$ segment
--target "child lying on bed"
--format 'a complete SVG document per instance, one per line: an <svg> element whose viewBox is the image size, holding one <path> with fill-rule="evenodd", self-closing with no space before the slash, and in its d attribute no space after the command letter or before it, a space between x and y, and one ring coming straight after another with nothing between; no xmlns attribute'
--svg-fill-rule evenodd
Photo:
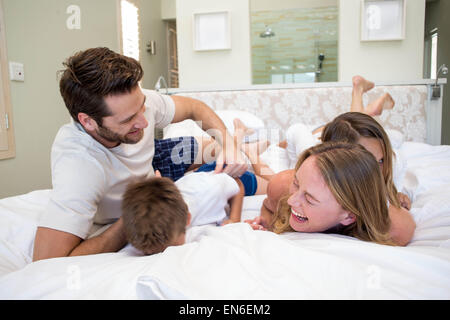
<svg viewBox="0 0 450 320"><path fill-rule="evenodd" d="M372 117L381 115L384 109L392 109L395 103L391 96L387 93L382 94L378 99L364 107L363 102L363 95L374 87L374 83L367 80L360 76L354 76L353 81L351 112L340 115L326 125L316 129L300 123L293 125L287 129L286 140L280 143L279 147L286 149L286 154L290 161L290 168L294 167L301 153L308 148L321 142L344 140L349 142L361 144L374 154L382 169L388 191L390 201L395 205L400 205L409 211L411 205L411 199L406 195L397 191L396 184L401 188L401 181L403 177L405 166L395 155L388 135L379 123ZM261 161L257 155L253 155L252 162L258 162L265 174L258 173L269 181L274 174L268 166ZM247 130L238 119L234 126L239 126L240 130Z"/></svg>
<svg viewBox="0 0 450 320"><path fill-rule="evenodd" d="M394 153L391 142L386 132L382 127L373 117L381 115L384 109L392 109L395 103L391 96L386 92L374 102L364 107L363 102L363 94L373 88L374 84L360 76L355 76L353 79L352 101L350 113L342 114L326 125L311 132L307 125L299 124L293 125L286 132L287 139L285 143L287 154L291 162L293 168L301 153L307 148L320 142L344 140L354 143L358 143L362 145L372 153L380 163L382 169L391 203L401 206L408 210L411 208L411 202L408 196L397 191L396 185L401 188L402 173L404 173L404 165L402 168L402 161Z"/></svg>
<svg viewBox="0 0 450 320"><path fill-rule="evenodd" d="M244 196L266 194L268 180L248 170L238 178L232 178L226 174L218 174L214 172L216 166L214 162L205 164L174 182L170 179L161 177L157 170L155 177L129 184L123 197L122 206L122 215L126 237L129 243L146 254L153 254L163 251L167 247L173 245L182 245L185 241L186 227L210 224L222 225L241 221L241 215ZM263 151L257 147L267 147L267 145L256 142L242 145L243 138L246 133L245 127L236 129L233 137L238 147L246 154ZM225 213L225 208L229 204L229 215ZM256 173L258 167L254 167Z"/></svg>
<svg viewBox="0 0 450 320"><path fill-rule="evenodd" d="M153 254L163 251L168 246L184 244L186 227L210 224L222 225L236 222L240 222L244 196L266 193L268 181L252 172L248 171L238 178L231 178L228 174L210 172L215 170L215 163L203 165L194 172L186 175L175 182L167 178L161 177L158 171L156 177L132 183L128 186L123 196L122 209L122 215L126 237L129 243L146 254ZM244 152L256 147L258 143L245 145ZM236 139L240 142L242 133L237 133ZM224 211L227 204L229 205L229 215Z"/></svg>
<svg viewBox="0 0 450 320"><path fill-rule="evenodd" d="M185 240L186 227L210 224L220 224L240 221L243 195L242 188L237 180L224 173L216 174L212 172L200 172L186 175L174 182L168 178L158 176L132 183L127 188L123 198L122 209L125 234L128 242L145 254L155 254L163 251L169 246L184 244ZM227 221L225 207L229 201L230 207L230 214Z"/></svg>

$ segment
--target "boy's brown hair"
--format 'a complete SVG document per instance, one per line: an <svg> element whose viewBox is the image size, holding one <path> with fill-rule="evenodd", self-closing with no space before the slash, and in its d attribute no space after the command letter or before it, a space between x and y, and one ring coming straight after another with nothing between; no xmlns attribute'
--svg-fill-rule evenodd
<svg viewBox="0 0 450 320"><path fill-rule="evenodd" d="M123 197L122 208L122 215L124 223L126 237L129 243L146 254L153 254L161 252L175 240L180 235L186 232L186 226L188 219L188 208L179 190L173 181L167 178L155 177L129 184Z"/></svg>
<svg viewBox="0 0 450 320"><path fill-rule="evenodd" d="M111 114L104 100L106 96L128 93L132 91L136 87L143 76L143 70L139 62L132 58L116 53L108 48L100 47L81 51L70 57L62 64L67 68L61 71L60 88L60 92L67 108L72 118L78 123L78 113L83 112L95 120L101 126L103 117L110 116Z"/></svg>

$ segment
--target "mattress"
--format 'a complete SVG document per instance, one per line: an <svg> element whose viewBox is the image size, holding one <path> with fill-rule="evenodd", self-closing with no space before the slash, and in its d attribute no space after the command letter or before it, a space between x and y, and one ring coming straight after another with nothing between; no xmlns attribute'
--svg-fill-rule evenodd
<svg viewBox="0 0 450 320"><path fill-rule="evenodd" d="M0 299L259 299L450 299L450 181L450 146L434 146L417 142L404 142L397 151L408 162L402 189L412 197L411 213L418 225L411 243L405 247L393 247L366 242L342 235L311 233L287 233L279 235L266 231L256 231L244 222L219 227L202 225L188 230L186 245L167 248L164 252L150 256L144 256L129 244L119 252L75 257L57 258L32 262L33 243L37 222L48 200L51 190L39 190L26 194L0 200ZM242 221L258 215L264 196L251 196L244 199ZM278 154L274 152L267 156L273 163L279 163Z"/></svg>

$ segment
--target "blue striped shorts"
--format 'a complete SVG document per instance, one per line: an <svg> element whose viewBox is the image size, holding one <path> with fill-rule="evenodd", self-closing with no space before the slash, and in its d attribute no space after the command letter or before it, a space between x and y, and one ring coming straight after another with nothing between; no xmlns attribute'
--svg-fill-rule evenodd
<svg viewBox="0 0 450 320"><path fill-rule="evenodd" d="M198 152L198 144L195 138L191 136L184 136L186 137L181 137L159 140L155 140L155 152L152 164L155 171L158 169L163 177L167 177L175 181L182 177L190 166L193 164Z"/></svg>

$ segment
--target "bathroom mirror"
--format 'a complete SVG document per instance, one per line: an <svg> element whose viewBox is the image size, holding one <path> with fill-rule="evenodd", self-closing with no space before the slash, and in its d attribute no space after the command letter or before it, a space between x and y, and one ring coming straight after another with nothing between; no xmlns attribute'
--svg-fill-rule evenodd
<svg viewBox="0 0 450 320"><path fill-rule="evenodd" d="M338 0L280 0L276 1L262 0L232 0L225 2L214 0L209 1L199 0L184 1L176 0L163 0L161 4L162 19L167 24L168 64L166 77L168 86L186 88L192 87L215 86L328 82L338 81ZM225 44L216 47L224 51L207 50L208 46L199 45L197 40L202 33L210 34L211 28L201 29L198 22L199 12L227 12L225 34L212 39L216 42L222 38Z"/></svg>
<svg viewBox="0 0 450 320"><path fill-rule="evenodd" d="M250 5L251 47L252 69L252 84L273 84L296 83L325 82L333 82L338 80L337 69L338 43L338 6L337 1L271 1L251 0Z"/></svg>

